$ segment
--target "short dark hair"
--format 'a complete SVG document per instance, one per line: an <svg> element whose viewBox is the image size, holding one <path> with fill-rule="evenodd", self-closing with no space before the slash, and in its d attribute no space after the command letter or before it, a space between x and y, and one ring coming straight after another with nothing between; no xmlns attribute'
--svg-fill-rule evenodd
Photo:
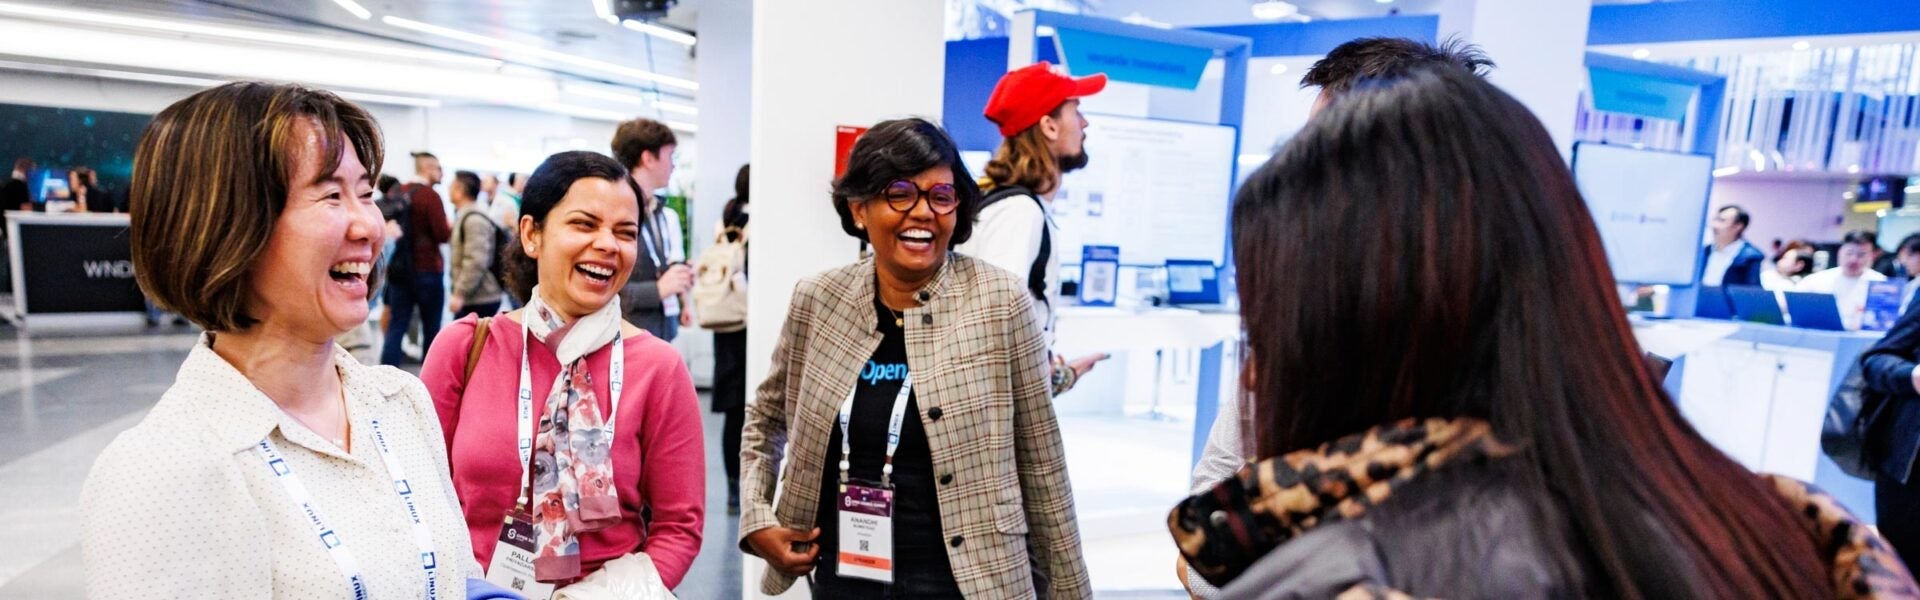
<svg viewBox="0 0 1920 600"><path fill-rule="evenodd" d="M392 189L400 184L400 181L395 177L389 174L381 174L377 180L376 187L383 197L389 195Z"/></svg>
<svg viewBox="0 0 1920 600"><path fill-rule="evenodd" d="M1897 252L1920 252L1920 233L1914 233L1906 236L1899 244L1897 248Z"/></svg>
<svg viewBox="0 0 1920 600"><path fill-rule="evenodd" d="M1344 94L1361 81L1400 78L1423 66L1438 65L1456 67L1477 76L1483 76L1494 64L1479 47L1456 38L1447 40L1438 46L1406 38L1368 37L1353 40L1339 45L1312 66L1302 78L1301 87L1319 87L1330 96Z"/></svg>
<svg viewBox="0 0 1920 600"><path fill-rule="evenodd" d="M462 186L467 197L477 199L480 189L480 178L476 173L464 170L454 172L454 181Z"/></svg>
<svg viewBox="0 0 1920 600"><path fill-rule="evenodd" d="M982 195L977 183L961 159L956 145L943 129L921 118L906 118L880 122L858 138L849 154L846 170L834 183L831 196L834 209L839 216L844 233L865 241L867 233L857 227L852 215L851 202L876 196L894 181L909 178L929 169L942 166L951 168L959 204L955 211L956 222L950 244L960 245L970 238Z"/></svg>
<svg viewBox="0 0 1920 600"><path fill-rule="evenodd" d="M520 214L521 218L531 218L536 227L543 225L546 218L565 196L573 184L582 179L595 178L618 182L624 181L628 170L610 157L591 151L568 151L551 155L530 175L522 198ZM538 263L521 249L517 224L513 229L510 243L500 250L508 291L523 303L531 298L532 289L538 282Z"/></svg>
<svg viewBox="0 0 1920 600"><path fill-rule="evenodd" d="M368 177L377 177L384 158L379 126L366 110L327 91L288 84L235 82L203 90L165 108L148 123L135 152L129 199L131 218L129 235L137 282L156 304L176 312L211 332L245 331L259 321L249 303L254 265L268 246L291 189L299 160L321 160L323 175L338 169L343 142L368 169ZM301 136L301 124L311 124L318 137ZM378 288L378 269L368 283Z"/></svg>
<svg viewBox="0 0 1920 600"><path fill-rule="evenodd" d="M1846 233L1842 240L1842 245L1861 243L1877 248L1877 233L1867 230L1854 230Z"/></svg>
<svg viewBox="0 0 1920 600"><path fill-rule="evenodd" d="M1738 205L1727 205L1715 212L1723 212L1730 210L1735 212L1733 222L1743 227L1743 232L1750 222L1750 213Z"/></svg>
<svg viewBox="0 0 1920 600"><path fill-rule="evenodd" d="M507 185L511 187L518 184L524 177L523 175L517 172L511 172L507 174L506 181Z"/></svg>
<svg viewBox="0 0 1920 600"><path fill-rule="evenodd" d="M13 168L22 172L29 171L35 168L37 165L35 161L28 157L18 157L14 162Z"/></svg>
<svg viewBox="0 0 1920 600"><path fill-rule="evenodd" d="M669 127L657 121L643 118L637 118L620 123L617 127L611 145L613 155L625 168L630 169L640 165L641 155L649 153L657 154L664 147L677 144L677 138Z"/></svg>

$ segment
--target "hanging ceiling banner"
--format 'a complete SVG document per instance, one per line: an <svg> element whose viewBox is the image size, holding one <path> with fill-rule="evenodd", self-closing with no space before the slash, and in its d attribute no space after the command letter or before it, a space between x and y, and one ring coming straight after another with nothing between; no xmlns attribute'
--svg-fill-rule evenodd
<svg viewBox="0 0 1920 600"><path fill-rule="evenodd" d="M1105 73L1111 80L1190 90L1197 88L1203 72L1214 54L1213 49L1062 27L1056 27L1056 38L1065 64L1072 75L1077 76Z"/></svg>
<svg viewBox="0 0 1920 600"><path fill-rule="evenodd" d="M1601 68L1589 68L1592 104L1596 110L1676 121L1682 120L1687 116L1692 99L1699 86L1644 75Z"/></svg>

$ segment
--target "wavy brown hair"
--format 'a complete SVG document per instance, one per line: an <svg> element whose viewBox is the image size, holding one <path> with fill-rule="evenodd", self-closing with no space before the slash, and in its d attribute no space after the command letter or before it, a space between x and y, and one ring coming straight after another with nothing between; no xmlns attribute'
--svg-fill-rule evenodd
<svg viewBox="0 0 1920 600"><path fill-rule="evenodd" d="M984 169L985 175L991 183L991 189L1013 186L1022 186L1042 195L1049 193L1057 186L1062 175L1058 159L1054 156L1045 133L1036 125L1004 140ZM1065 102L1049 115L1058 119Z"/></svg>
<svg viewBox="0 0 1920 600"><path fill-rule="evenodd" d="M1526 449L1514 457L1515 484L1546 523L1564 523L1573 552L1549 565L1590 596L1628 598L1811 598L1831 595L1813 535L1769 485L1704 440L1682 417L1643 362L1618 297L1596 226L1553 140L1523 104L1461 68L1427 68L1392 82L1361 85L1320 114L1270 162L1248 178L1233 207L1233 242L1249 349L1249 384L1257 399L1254 435L1263 458L1317 446L1379 424L1410 418L1475 418L1490 421L1497 436Z"/></svg>
<svg viewBox="0 0 1920 600"><path fill-rule="evenodd" d="M293 185L299 162L316 153L325 163L320 172L329 175L340 166L340 140L344 140L376 181L384 158L378 124L366 110L329 92L295 85L237 82L200 91L164 109L149 123L136 149L129 197L132 256L138 284L156 304L178 313L211 332L245 330L258 322L247 308L252 267L267 245ZM299 127L304 122L314 126L321 148L313 149ZM368 288L377 290L379 269L374 269Z"/></svg>

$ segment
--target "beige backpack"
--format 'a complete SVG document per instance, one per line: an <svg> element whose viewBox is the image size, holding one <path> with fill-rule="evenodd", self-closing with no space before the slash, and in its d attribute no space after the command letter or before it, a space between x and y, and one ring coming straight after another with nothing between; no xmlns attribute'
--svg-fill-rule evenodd
<svg viewBox="0 0 1920 600"><path fill-rule="evenodd" d="M747 280L745 271L747 254L744 232L738 227L727 227L717 236L715 244L707 249L700 259L692 292L692 300L699 326L712 331L723 333L739 331L746 327L747 308Z"/></svg>

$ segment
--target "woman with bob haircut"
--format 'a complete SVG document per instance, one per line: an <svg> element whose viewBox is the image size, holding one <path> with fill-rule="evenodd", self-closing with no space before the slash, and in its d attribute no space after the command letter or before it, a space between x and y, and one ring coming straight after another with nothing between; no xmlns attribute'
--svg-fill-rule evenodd
<svg viewBox="0 0 1920 600"><path fill-rule="evenodd" d="M292 85L240 82L200 91L156 114L137 147L131 191L131 250L139 284L156 303L205 329L171 387L140 423L120 435L98 458L82 492L82 549L88 598L466 598L472 553L450 481L440 427L425 387L401 370L363 366L334 341L365 321L384 226L372 192L383 158L379 128L368 112L330 93Z"/></svg>
<svg viewBox="0 0 1920 600"><path fill-rule="evenodd" d="M1178 506L1168 518L1178 547L1197 571L1231 598L1421 597L1476 598L1838 598L1914 595L1913 580L1884 542L1818 489L1777 476L1754 474L1711 445L1683 418L1641 358L1593 219L1551 137L1525 106L1487 82L1459 69L1429 68L1396 79L1368 81L1335 101L1240 188L1232 214L1233 243L1249 350L1243 381L1250 396L1258 462Z"/></svg>
<svg viewBox="0 0 1920 600"><path fill-rule="evenodd" d="M795 289L769 372L747 409L742 455L741 548L769 563L761 590L781 594L800 576L811 575L815 598L1090 597L1059 430L1051 406L1047 350L1023 279L950 249L969 237L981 195L947 133L923 119L880 122L858 139L830 197L845 232L872 245L872 257L803 279ZM785 456L779 503L775 506L776 466Z"/></svg>

